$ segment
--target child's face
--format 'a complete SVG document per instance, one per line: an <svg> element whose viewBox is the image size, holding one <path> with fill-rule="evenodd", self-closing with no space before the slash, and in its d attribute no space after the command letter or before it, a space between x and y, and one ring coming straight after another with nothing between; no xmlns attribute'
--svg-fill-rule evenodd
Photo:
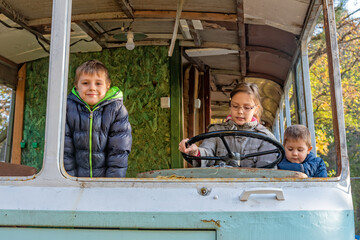
<svg viewBox="0 0 360 240"><path fill-rule="evenodd" d="M308 147L305 141L301 139L287 139L285 146L285 153L287 160L293 163L301 163L305 160L307 156L310 152L312 148L313 147Z"/></svg>
<svg viewBox="0 0 360 240"><path fill-rule="evenodd" d="M239 92L232 97L231 102L230 111L232 118L233 121L239 125L242 125L248 122L251 122L255 112L257 111L258 107L255 103L252 96L250 94L242 92Z"/></svg>
<svg viewBox="0 0 360 240"><path fill-rule="evenodd" d="M107 80L106 76L104 72L100 72L96 74L88 74L84 73L80 75L76 88L81 98L92 107L102 99L103 99L106 93L109 89L110 88L110 84Z"/></svg>

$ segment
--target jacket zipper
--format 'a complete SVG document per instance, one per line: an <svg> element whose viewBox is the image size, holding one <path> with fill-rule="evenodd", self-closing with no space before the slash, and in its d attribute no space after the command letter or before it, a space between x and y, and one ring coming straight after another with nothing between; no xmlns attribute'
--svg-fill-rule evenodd
<svg viewBox="0 0 360 240"><path fill-rule="evenodd" d="M90 121L90 127L89 132L90 130L89 137L89 161L90 171L90 175L91 179L93 177L92 166L92 129L93 119L93 115L94 109L92 112L90 109L90 117L89 115Z"/></svg>

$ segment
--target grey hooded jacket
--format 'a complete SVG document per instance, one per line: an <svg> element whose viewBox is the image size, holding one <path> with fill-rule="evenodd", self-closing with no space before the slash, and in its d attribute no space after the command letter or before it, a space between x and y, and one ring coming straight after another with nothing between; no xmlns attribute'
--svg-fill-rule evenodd
<svg viewBox="0 0 360 240"><path fill-rule="evenodd" d="M275 149L276 147L270 143L259 139L249 137L237 136L229 136L224 138L226 139L232 152L237 152L241 154L245 154ZM240 161L232 160L225 162L221 160L201 160L201 162L193 160L193 167L209 167L218 165L222 162L233 167L239 167L256 168L265 166L275 162L277 158L277 154L268 154L244 159ZM252 131L260 133L272 138L277 141L273 134L262 125L255 121L239 126L234 121L230 120L220 124L214 124L209 126L209 132L223 130L235 130ZM200 154L202 156L226 156L228 153L221 139L219 138L208 138L203 141L199 148ZM275 164L274 168L276 168Z"/></svg>

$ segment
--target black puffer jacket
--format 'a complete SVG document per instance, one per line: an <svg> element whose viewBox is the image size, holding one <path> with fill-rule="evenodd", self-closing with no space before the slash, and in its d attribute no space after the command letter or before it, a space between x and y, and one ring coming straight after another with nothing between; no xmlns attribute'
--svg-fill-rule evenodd
<svg viewBox="0 0 360 240"><path fill-rule="evenodd" d="M131 150L132 139L131 132L131 126L128 120L128 113L123 103L123 96L121 91L116 87L112 87L106 94L105 98L97 104L91 110L90 106L81 99L74 88L67 98L67 110L64 155L64 167L68 174L78 177L125 177L128 164L128 156Z"/></svg>

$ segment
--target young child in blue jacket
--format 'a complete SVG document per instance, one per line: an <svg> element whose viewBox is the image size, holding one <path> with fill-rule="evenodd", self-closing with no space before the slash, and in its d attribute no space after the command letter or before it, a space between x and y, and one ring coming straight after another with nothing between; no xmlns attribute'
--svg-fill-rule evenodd
<svg viewBox="0 0 360 240"><path fill-rule="evenodd" d="M74 87L68 96L67 101L66 128L65 132L64 155L64 167L68 174L77 177L125 177L128 165L128 156L131 150L132 141L131 126L128 120L128 113L123 103L123 93L116 87L110 87L111 81L109 77L108 70L101 61L91 60L84 63L77 68Z"/></svg>
<svg viewBox="0 0 360 240"><path fill-rule="evenodd" d="M327 177L327 173L326 166L324 162L321 158L315 156L315 154L311 152L312 147L311 144L311 137L310 132L306 126L300 125L293 125L288 127L285 131L284 136L285 157L278 165L278 169L297 171L305 173L309 177Z"/></svg>

